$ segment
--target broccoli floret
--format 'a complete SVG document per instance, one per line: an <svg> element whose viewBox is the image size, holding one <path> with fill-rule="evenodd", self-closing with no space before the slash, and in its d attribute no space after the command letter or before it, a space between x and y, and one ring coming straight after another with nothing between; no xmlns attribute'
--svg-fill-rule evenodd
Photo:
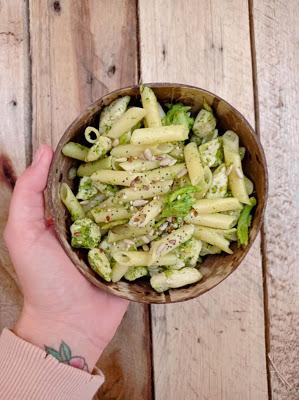
<svg viewBox="0 0 299 400"><path fill-rule="evenodd" d="M84 248L91 249L97 247L101 238L101 234L99 226L90 219L88 218L77 219L71 226L70 229L72 237L71 242L72 247L79 248Z"/></svg>
<svg viewBox="0 0 299 400"><path fill-rule="evenodd" d="M190 130L194 124L194 120L191 116L190 117L191 113L190 111L191 107L183 105L182 103L178 103L174 104L165 104L168 109L166 116L163 119L163 125L184 125Z"/></svg>

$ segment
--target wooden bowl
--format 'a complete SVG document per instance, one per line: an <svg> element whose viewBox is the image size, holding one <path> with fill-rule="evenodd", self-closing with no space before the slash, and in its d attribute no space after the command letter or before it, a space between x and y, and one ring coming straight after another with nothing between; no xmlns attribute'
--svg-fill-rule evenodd
<svg viewBox="0 0 299 400"><path fill-rule="evenodd" d="M120 96L131 95L133 102L139 95L139 86L132 86L114 91L102 97L91 105L67 128L56 149L49 173L46 197L46 203L48 211L53 219L57 236L64 249L74 264L86 278L96 286L113 294L133 301L147 303L170 303L188 300L203 294L217 285L232 273L239 265L248 252L261 226L267 197L268 186L266 161L262 147L253 129L243 116L234 108L218 96L202 89L195 87L181 84L159 83L148 84L153 88L158 99L162 104L175 101L184 103L191 106L193 112L197 112L202 106L204 98L212 106L221 130L231 129L239 135L241 144L247 149L243 165L245 174L254 182L257 200L257 204L252 221L248 246L244 248L238 248L235 242L232 246L233 255L224 254L207 256L201 266L204 278L197 283L183 288L170 290L161 294L155 292L151 287L148 279L142 279L132 283L121 281L117 283L107 283L92 271L86 262L86 251L73 249L70 245L69 227L71 222L68 214L59 197L59 187L61 182L66 182L73 188L77 183L68 179L68 172L71 167L77 167L80 162L63 156L61 151L63 146L70 141L82 142L84 137L83 133L86 126L98 126L99 115L102 108Z"/></svg>

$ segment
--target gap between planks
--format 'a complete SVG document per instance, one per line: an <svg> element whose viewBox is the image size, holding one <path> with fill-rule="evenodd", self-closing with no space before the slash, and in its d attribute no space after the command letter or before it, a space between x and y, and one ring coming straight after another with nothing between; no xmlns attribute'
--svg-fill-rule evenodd
<svg viewBox="0 0 299 400"><path fill-rule="evenodd" d="M266 233L263 224L260 231L261 239L260 247L261 251L263 285L264 316L265 332L265 353L267 377L268 392L269 400L272 400L271 379L270 372L270 368L268 356L270 349L270 325L268 309L268 303L267 271L266 245ZM248 7L250 40L251 50L252 72L253 91L254 103L254 108L255 130L258 137L260 138L260 120L259 101L257 75L256 44L255 46L255 32L253 12L253 5L252 0L248 0Z"/></svg>
<svg viewBox="0 0 299 400"><path fill-rule="evenodd" d="M27 136L25 144L25 149L26 165L29 165L31 163L33 154L32 131L32 121L33 123L32 116L33 118L32 109L33 109L32 104L32 68L31 45L30 22L30 11L29 0L25 0L24 12L26 39L26 52L28 56L26 72L26 76L25 78L28 83L27 94L25 98L25 102L27 103L27 114L28 118L27 125Z"/></svg>

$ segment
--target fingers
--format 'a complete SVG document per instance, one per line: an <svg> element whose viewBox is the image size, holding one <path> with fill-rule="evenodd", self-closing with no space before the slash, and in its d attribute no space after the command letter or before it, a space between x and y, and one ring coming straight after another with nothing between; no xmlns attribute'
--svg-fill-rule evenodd
<svg viewBox="0 0 299 400"><path fill-rule="evenodd" d="M44 224L44 203L43 192L46 186L49 169L53 154L52 149L46 145L41 145L35 155L32 164L24 172L17 181L11 202L9 216L9 222L16 221L30 224L30 223L38 221Z"/></svg>

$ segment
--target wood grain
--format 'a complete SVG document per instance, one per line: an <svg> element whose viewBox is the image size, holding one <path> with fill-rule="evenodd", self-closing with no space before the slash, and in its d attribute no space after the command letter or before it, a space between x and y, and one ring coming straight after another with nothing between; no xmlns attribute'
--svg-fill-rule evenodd
<svg viewBox="0 0 299 400"><path fill-rule="evenodd" d="M299 396L299 272L298 266L299 208L298 188L299 184L299 160L298 156L299 142L299 107L298 103L299 87L299 45L299 5L297 1L282 2L266 0L253 2L253 25L256 50L256 61L260 133L266 152L269 170L270 189L265 224L265 259L267 275L268 313L269 352L268 357L272 400L298 400Z"/></svg>
<svg viewBox="0 0 299 400"><path fill-rule="evenodd" d="M257 241L240 268L222 284L197 300L177 305L160 306L152 306L155 393L157 399L194 399L264 400L268 398L265 353L263 295L260 242ZM253 123L254 119L254 112L248 5L246 1L227 1L199 2L195 0L185 1L183 8L180 0L151 1L139 0L141 52L141 74L143 82L156 81L172 81L195 84L219 94L233 104Z"/></svg>
<svg viewBox="0 0 299 400"><path fill-rule="evenodd" d="M67 127L83 108L108 91L134 83L138 80L137 73L136 13L135 1L127 0L120 2L116 0L107 1L92 0L88 1L72 0L48 1L46 6L43 0L30 0L30 6L33 102L33 143L35 148L41 142L51 143L55 146ZM150 355L148 351L149 344L149 320L147 310L143 305L133 305L127 314L114 340L103 355L98 365L106 375L106 382L99 391L98 398L105 399L150 399L151 377Z"/></svg>
<svg viewBox="0 0 299 400"><path fill-rule="evenodd" d="M20 310L22 298L15 282L15 274L3 241L3 231L6 223L10 198L16 178L24 168L28 157L30 141L30 110L28 96L30 92L29 85L29 63L28 40L26 11L25 2L11 1L9 2L1 2L0 11L0 84L1 90L0 113L1 117L0 122L0 197L1 201L0 214L0 307L0 330L5 326L12 326Z"/></svg>

